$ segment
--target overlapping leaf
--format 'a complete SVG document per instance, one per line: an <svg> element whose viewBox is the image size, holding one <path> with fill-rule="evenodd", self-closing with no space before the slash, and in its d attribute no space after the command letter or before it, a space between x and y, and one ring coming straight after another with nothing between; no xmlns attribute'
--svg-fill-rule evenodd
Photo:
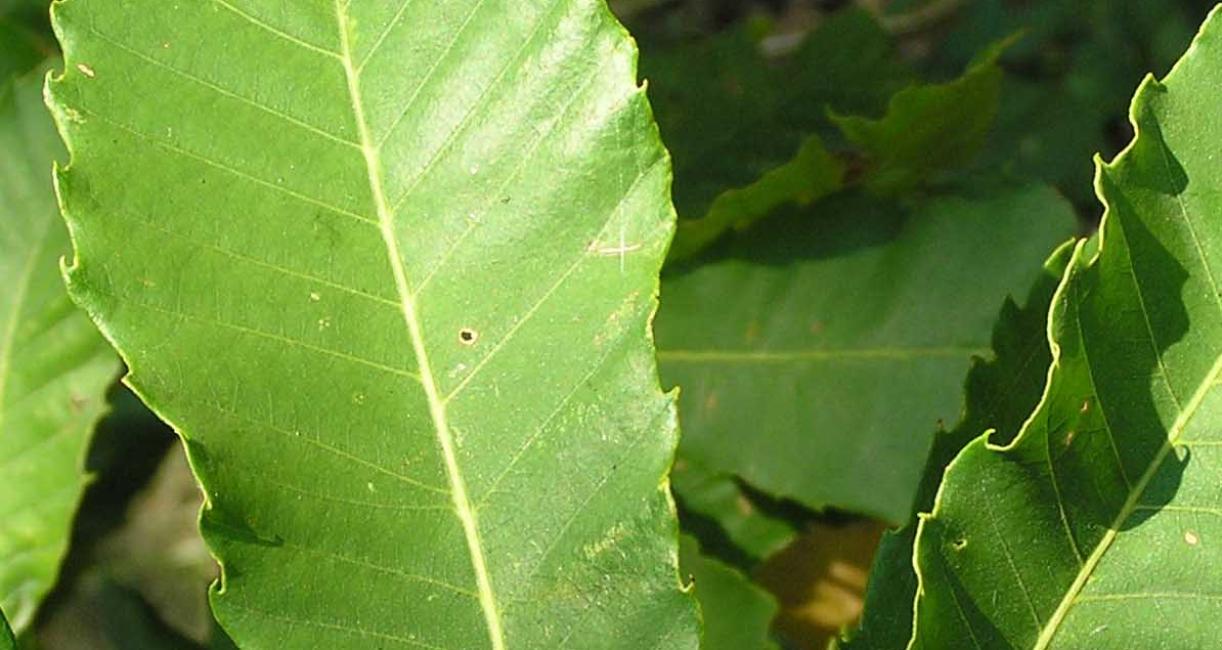
<svg viewBox="0 0 1222 650"><path fill-rule="evenodd" d="M657 326L660 364L666 381L680 386L685 431L680 454L710 471L739 475L758 488L815 507L834 506L878 515L899 523L907 518L935 424L957 421L962 401L962 381L973 355L986 352L997 306L1008 295L1024 295L1048 252L1072 233L1073 217L1067 205L1051 191L1037 188L1007 191L985 200L939 199L908 215L895 206L853 195L820 204L820 215L795 214L739 238L712 262L667 277Z"/></svg>
<svg viewBox="0 0 1222 650"><path fill-rule="evenodd" d="M118 371L116 358L84 314L75 309L62 284L59 261L69 250L68 234L58 216L51 180L51 163L63 151L41 100L41 75L32 74L14 82L0 84L0 280L5 288L0 293L0 486L0 604L18 631L28 626L40 601L54 584L68 541L72 519L86 481L83 464L92 429L105 408L105 390Z"/></svg>
<svg viewBox="0 0 1222 650"><path fill-rule="evenodd" d="M1046 319L1051 301L1074 247L1067 242L1044 264L1044 271L1021 307L1007 299L993 332L992 359L976 359L966 381L964 417L953 430L937 432L923 472L912 513L903 528L884 535L871 569L863 620L850 639L839 644L843 648L888 650L905 646L912 632L912 603L916 595L917 581L912 562L918 515L930 511L945 469L961 449L984 431L992 430L993 441L1005 443L1012 440L1039 399L1051 359L1046 333Z"/></svg>
<svg viewBox="0 0 1222 650"><path fill-rule="evenodd" d="M225 571L213 595L213 609L238 644L271 647L694 647L697 639L695 600L681 589L675 561L675 521L664 478L675 444L675 405L658 388L647 324L655 305L658 269L673 226L668 163L635 76L635 51L601 0L275 3L229 0L185 3L69 1L56 5L56 25L67 56L66 74L48 92L74 161L59 178L60 198L77 247L69 285L129 362L131 386L182 434L207 497L202 530Z"/></svg>
<svg viewBox="0 0 1222 650"><path fill-rule="evenodd" d="M915 553L920 585L912 648L942 648L969 642L978 647L1172 647L1196 648L1217 645L1216 621L1222 613L1218 454L1222 416L1222 296L1218 282L1222 252L1222 170L1216 160L1222 145L1222 110L1216 90L1222 86L1222 14L1216 9L1187 53L1163 82L1148 78L1139 89L1131 113L1138 137L1113 163L1099 166L1097 189L1107 208L1097 252L1080 244L1054 300L1049 329L1054 361L1043 400L1012 445L998 449L979 437L958 456L948 470L932 514L921 522Z"/></svg>

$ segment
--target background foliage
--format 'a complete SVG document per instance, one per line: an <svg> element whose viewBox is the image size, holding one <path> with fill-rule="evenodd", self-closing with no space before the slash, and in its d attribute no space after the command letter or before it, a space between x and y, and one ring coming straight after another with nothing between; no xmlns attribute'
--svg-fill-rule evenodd
<svg viewBox="0 0 1222 650"><path fill-rule="evenodd" d="M1206 0L927 0L866 1L624 0L610 3L641 45L641 71L675 169L674 198L681 225L663 279L657 334L664 383L682 385L683 441L672 479L682 519L684 571L695 576L705 610L735 625L708 627L708 647L818 647L859 614L872 550L883 525L903 523L933 498L925 464L936 467L986 424L1014 436L1043 388L1045 307L1067 251L1044 261L1070 235L1091 233L1102 212L1092 193L1093 153L1112 158L1133 136L1126 115L1129 99L1145 73L1166 74L1214 3ZM22 636L47 648L223 647L229 642L212 620L203 595L216 570L194 528L199 499L173 434L121 386L109 390L110 411L97 430L86 462L95 479L85 491L59 584ZM34 0L0 1L0 79L28 76L57 50L41 2ZM904 567L915 530L907 527L884 539L874 572ZM1002 375L1013 375L1004 403L977 404L972 395ZM906 638L906 627L884 619L853 642L892 648L892 641L869 638L872 628ZM899 597L871 592L870 600Z"/></svg>

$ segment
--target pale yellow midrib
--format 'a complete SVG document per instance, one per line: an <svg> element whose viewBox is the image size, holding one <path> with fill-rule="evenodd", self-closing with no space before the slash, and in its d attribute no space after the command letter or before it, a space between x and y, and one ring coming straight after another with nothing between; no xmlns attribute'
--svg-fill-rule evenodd
<svg viewBox="0 0 1222 650"><path fill-rule="evenodd" d="M1222 355L1218 356L1208 373L1181 412L1168 432L1166 441L1134 487L1107 531L1085 562L1048 622L1042 628L1032 650L1045 650L1049 648L1063 621L1095 569L1117 536L1120 528L1133 512L1145 489L1154 476L1215 383L1222 374Z"/></svg>
<svg viewBox="0 0 1222 650"><path fill-rule="evenodd" d="M417 361L420 378L429 406L430 414L446 466L454 509L461 522L476 579L479 598L493 650L504 650L506 646L503 628L481 542L475 510L468 496L455 453L453 437L448 424L445 404L431 370L414 302L394 231L393 217L387 203L381 177L381 168L379 152L370 133L361 98L358 73L353 63L345 0L335 0L341 42L341 55L371 191L378 215L378 223L395 280L402 313Z"/></svg>

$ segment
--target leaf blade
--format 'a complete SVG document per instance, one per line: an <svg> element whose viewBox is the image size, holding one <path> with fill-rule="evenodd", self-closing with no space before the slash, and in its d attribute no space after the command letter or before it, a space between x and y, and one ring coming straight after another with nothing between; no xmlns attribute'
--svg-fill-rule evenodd
<svg viewBox="0 0 1222 650"><path fill-rule="evenodd" d="M674 225L668 195L669 168L634 73L636 53L601 1L509 3L472 1L440 4L322 4L279 8L252 1L177 9L149 1L138 24L122 11L73 1L57 6L55 20L70 59L66 76L51 85L52 102L74 157L59 186L78 249L71 286L128 360L133 388L185 437L195 472L208 492L203 531L226 571L212 598L218 617L239 643L312 643L499 648L563 643L694 646L694 601L678 586L673 508L662 480L676 440L673 402L658 389L647 325L655 303L658 266ZM128 192L105 169L123 159L143 176ZM229 47L210 46L199 37L219 29L232 36ZM354 599L342 584L354 578L369 586L367 597ZM286 572L298 575L298 593L278 587ZM166 261L122 252L162 250ZM109 91L121 76L131 92Z"/></svg>
<svg viewBox="0 0 1222 650"><path fill-rule="evenodd" d="M1054 347L1054 366L1041 404L1013 444L997 450L978 439L956 459L941 489L933 515L922 521L916 549L922 589L912 647L922 647L958 633L993 642L1042 648L1160 643L1169 634L1186 645L1211 644L1212 630L1193 622L1207 619L1217 605L1210 597L1213 523L1191 512L1209 508L1216 497L1200 488L1214 483L1207 465L1211 449L1210 421L1217 419L1216 379L1221 367L1222 312L1213 271L1219 237L1214 221L1202 220L1222 183L1209 159L1218 142L1216 104L1201 103L1193 89L1216 87L1219 21L1216 9L1187 53L1163 82L1146 79L1133 102L1134 142L1111 164L1099 166L1097 188L1106 210L1098 252L1079 246L1055 301L1048 334ZM971 498L960 485L974 480L976 491L1005 483L1010 489L992 499ZM1153 625L1133 603L1149 602L1163 625ZM1018 595L1010 605L982 597L983 590ZM966 511L973 507L998 516L984 523ZM980 571L985 564L1002 567L991 579ZM1023 545L1010 544L1021 529ZM1175 611L1160 605L1175 602Z"/></svg>
<svg viewBox="0 0 1222 650"><path fill-rule="evenodd" d="M0 240L0 275L11 289L0 300L0 465L7 488L0 492L0 512L8 513L0 524L0 603L18 632L28 627L41 600L54 584L69 538L73 516L87 481L84 459L91 432L105 410L105 391L117 372L116 359L86 317L72 306L59 275L58 260L68 250L68 234L58 221L50 179L51 162L63 152L40 100L40 75L31 74L0 86L0 148L12 153L0 161L0 206L6 224Z"/></svg>
<svg viewBox="0 0 1222 650"><path fill-rule="evenodd" d="M933 428L958 417L962 398L962 379L973 355L987 352L995 306L1008 294L1024 294L1046 254L1073 231L1072 210L1051 189L1015 188L990 199L940 198L907 214L893 205L851 196L821 205L818 218L796 213L768 233L751 233L719 259L687 272L664 277L664 305L658 320L659 357L665 380L684 387L680 397L686 425L680 455L714 472L736 474L763 491L820 509L829 505L900 522L908 516ZM997 240L1015 243L983 263L976 250ZM927 423L927 429L914 435L911 417ZM760 443L742 448L745 434Z"/></svg>
<svg viewBox="0 0 1222 650"><path fill-rule="evenodd" d="M885 532L871 569L862 621L850 637L841 640L838 647L848 649L902 647L912 635L913 605L917 591L917 578L912 565L919 516L932 510L943 473L960 450L985 431L993 431L991 439L1001 444L1012 440L1039 399L1051 360L1046 334L1047 313L1073 250L1072 242L1067 242L1044 263L1045 272L1032 288L1022 306L1006 300L993 331L992 359L976 359L965 381L965 408L963 418L953 430L937 432L924 469L910 517L901 529Z"/></svg>

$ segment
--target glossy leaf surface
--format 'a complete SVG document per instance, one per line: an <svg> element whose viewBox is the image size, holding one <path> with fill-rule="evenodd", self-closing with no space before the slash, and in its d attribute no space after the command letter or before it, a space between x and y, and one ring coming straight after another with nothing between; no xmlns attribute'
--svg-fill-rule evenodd
<svg viewBox="0 0 1222 650"><path fill-rule="evenodd" d="M271 3L257 0L178 3L69 1L55 6L56 26L67 55L66 74L50 85L50 101L74 158L59 178L60 196L77 245L69 286L130 364L132 388L185 437L192 464L207 494L202 531L225 571L213 594L213 610L238 645L257 647L531 648L560 646L686 648L698 641L695 600L679 587L674 513L664 479L676 441L674 404L659 389L647 324L656 303L657 273L673 227L669 164L635 75L635 48L600 0Z"/></svg>

